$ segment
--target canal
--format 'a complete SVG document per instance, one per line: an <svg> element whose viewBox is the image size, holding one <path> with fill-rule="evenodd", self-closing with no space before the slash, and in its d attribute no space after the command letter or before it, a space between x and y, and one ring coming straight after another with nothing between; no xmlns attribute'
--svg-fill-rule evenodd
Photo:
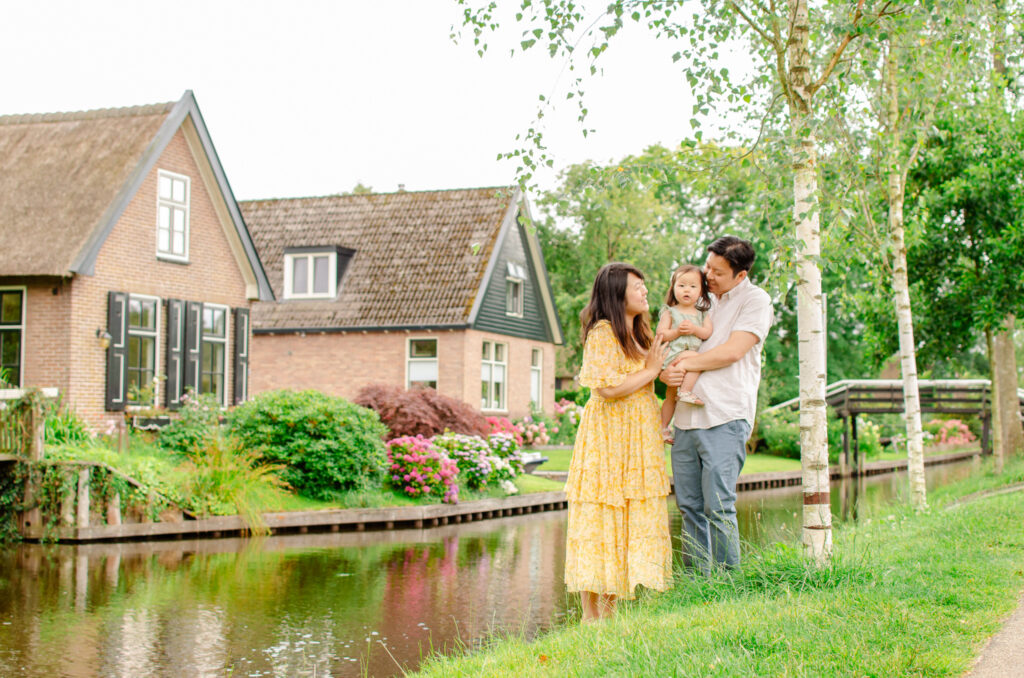
<svg viewBox="0 0 1024 678"><path fill-rule="evenodd" d="M22 543L5 548L0 559L0 676L167 676L392 676L414 668L429 653L475 646L496 634L523 634L528 637L578 615L562 584L566 511L555 511L419 530L282 535L260 539L230 539L49 546ZM801 499L799 486L741 493L738 508L743 539L752 543L799 540ZM886 514L890 502L906 500L906 475L897 473L832 483L832 509L839 522ZM927 468L929 489L962 478L977 468L977 460ZM679 535L679 514L670 506L673 533Z"/></svg>

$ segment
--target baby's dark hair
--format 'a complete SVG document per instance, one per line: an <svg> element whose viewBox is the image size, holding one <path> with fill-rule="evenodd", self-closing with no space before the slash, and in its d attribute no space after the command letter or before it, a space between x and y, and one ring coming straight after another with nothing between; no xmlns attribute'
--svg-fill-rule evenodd
<svg viewBox="0 0 1024 678"><path fill-rule="evenodd" d="M698 311L708 311L711 307L711 301L706 277L702 268L691 264L683 264L676 268L671 275L669 288L666 296L665 303L666 306L674 306L679 303L674 294L674 287L678 276L690 272L695 272L699 275L701 282L701 288L699 297L695 306Z"/></svg>

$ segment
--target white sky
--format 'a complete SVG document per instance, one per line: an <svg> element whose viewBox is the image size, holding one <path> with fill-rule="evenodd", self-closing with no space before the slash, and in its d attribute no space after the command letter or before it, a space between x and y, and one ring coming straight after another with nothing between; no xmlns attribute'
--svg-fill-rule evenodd
<svg viewBox="0 0 1024 678"><path fill-rule="evenodd" d="M672 63L673 46L630 24L601 59L605 73L588 87L589 125L598 131L583 139L574 102L564 101L569 75L543 52L508 59L508 45L518 44L521 28L509 23L481 60L469 40L454 45L448 35L462 15L454 0L340 0L328 1L142 0L0 1L0 63L4 64L0 114L70 111L174 101L192 88L237 199L321 195L348 191L359 181L377 191L440 189L508 184L514 178L515 164L496 160L498 153L515 149L515 136L532 124L538 94L556 94L557 114L547 118L545 136L556 157L556 169L588 159L604 161L639 152L652 143L674 145L690 132L691 96L680 66ZM540 177L544 186L553 185L553 172ZM604 7L606 0L592 0L593 7Z"/></svg>

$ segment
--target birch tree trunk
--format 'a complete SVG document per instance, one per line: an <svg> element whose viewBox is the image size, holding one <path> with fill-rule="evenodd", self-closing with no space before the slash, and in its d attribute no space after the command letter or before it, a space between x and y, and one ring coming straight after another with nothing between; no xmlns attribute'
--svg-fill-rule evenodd
<svg viewBox="0 0 1024 678"><path fill-rule="evenodd" d="M788 48L789 63L788 82L791 88L789 99L794 195L793 213L797 240L796 250L798 343L800 410L800 436L803 496L802 542L805 553L819 563L826 563L831 556L832 540L825 391L826 387L821 276L818 261L820 254L820 221L818 200L816 139L812 128L813 116L810 86L809 17L807 0L789 0L791 33Z"/></svg>
<svg viewBox="0 0 1024 678"><path fill-rule="evenodd" d="M888 204L888 222L893 251L893 297L898 325L900 360L903 385L904 413L908 446L908 476L912 506L919 510L927 508L927 500L923 453L923 433L910 296L906 245L904 235L903 207L905 194L902 168L898 159L901 151L901 138L898 95L896 79L897 63L896 47L891 41L887 48L884 75L886 99L886 126L889 134L887 198Z"/></svg>

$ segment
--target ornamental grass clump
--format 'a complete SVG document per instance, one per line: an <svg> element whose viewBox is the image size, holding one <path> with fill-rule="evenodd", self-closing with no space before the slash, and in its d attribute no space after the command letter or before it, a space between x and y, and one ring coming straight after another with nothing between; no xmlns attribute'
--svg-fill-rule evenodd
<svg viewBox="0 0 1024 678"><path fill-rule="evenodd" d="M496 467L500 465L508 469L508 463L494 455L486 439L476 436L447 432L441 435L434 436L432 440L434 446L443 451L458 465L460 481L470 489L477 490L481 489L493 481L497 481L495 474Z"/></svg>
<svg viewBox="0 0 1024 678"><path fill-rule="evenodd" d="M389 464L388 469L389 483L411 497L421 497L432 496L439 497L445 503L458 503L458 489L457 479L459 469L455 461L449 458L444 452L433 445L431 441L421 435L396 438L386 443L386 452Z"/></svg>

